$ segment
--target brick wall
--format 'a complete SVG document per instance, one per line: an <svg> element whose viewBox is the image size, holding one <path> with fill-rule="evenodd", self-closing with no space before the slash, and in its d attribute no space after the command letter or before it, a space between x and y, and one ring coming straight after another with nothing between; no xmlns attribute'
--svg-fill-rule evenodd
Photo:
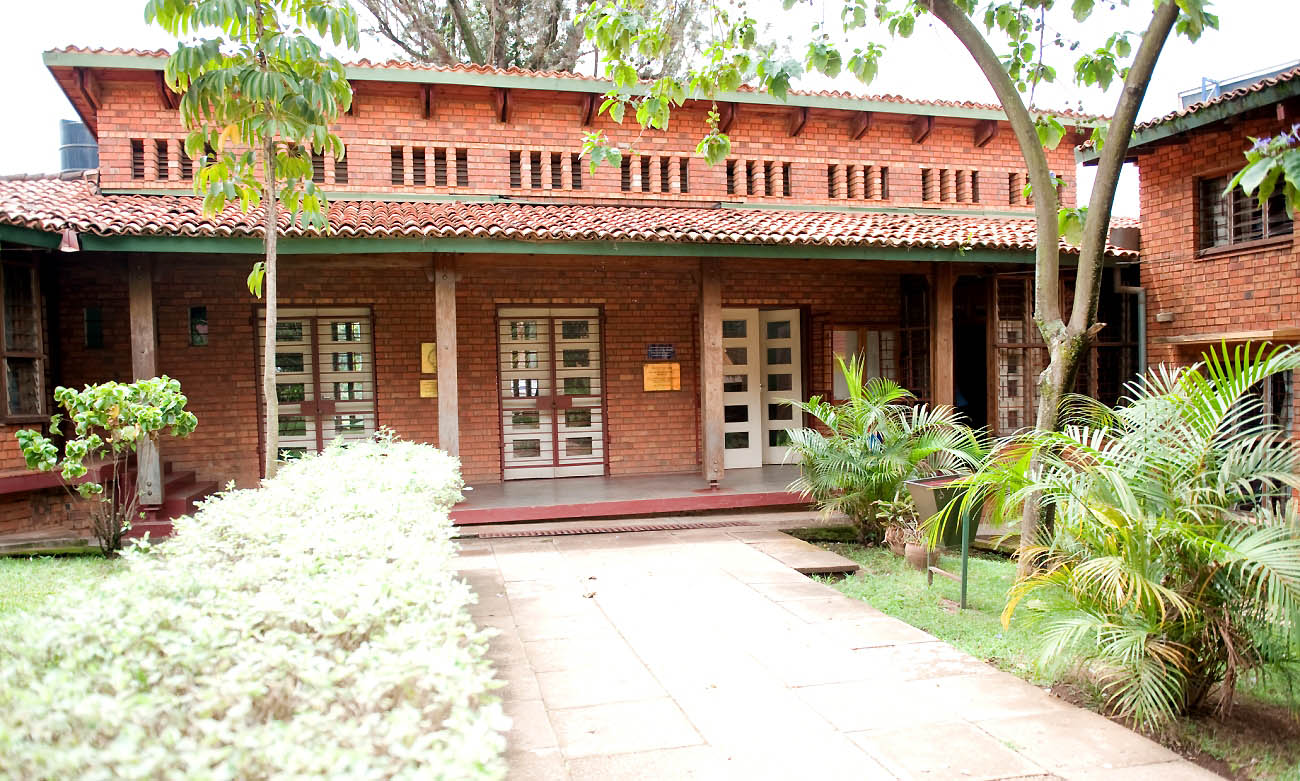
<svg viewBox="0 0 1300 781"><path fill-rule="evenodd" d="M1291 124L1269 119L1257 119L1182 136L1183 142L1160 147L1140 158L1142 233L1142 281L1148 292L1148 362L1188 363L1197 359L1205 345L1178 348L1160 344L1160 339L1182 335L1268 330L1295 326L1295 312L1300 300L1300 239L1295 235L1267 245L1225 252L1206 253L1198 252L1197 185L1200 179L1238 170L1244 165L1243 151L1250 146L1249 138L1271 135ZM1156 313L1173 313L1173 323L1156 322Z"/></svg>
<svg viewBox="0 0 1300 781"><path fill-rule="evenodd" d="M854 112L813 108L799 137L789 136L791 108L739 104L731 132L733 160L791 164L791 194L771 195L761 186L754 193L727 194L725 166L709 167L693 153L704 130L705 105L691 104L676 111L670 131L641 133L632 120L621 126L601 115L588 127L581 126L581 94L531 90L512 90L510 121L502 125L495 116L489 88L438 85L433 118L425 120L422 91L414 84L363 82L358 85L355 114L341 118L336 130L346 145L347 184L340 183L333 159L324 161L324 182L330 192L507 195L531 198L560 196L568 200L735 201L1019 210L1031 210L1008 183L1014 173L1023 185L1024 162L1007 125L984 147L975 147L973 120L937 118L931 135L921 144L911 142L911 115L875 113L868 132L856 141L848 138ZM183 134L176 111L164 107L150 72L102 71L103 106L98 115L102 183L107 187L190 188L181 178L179 155ZM568 154L580 150L583 132L603 130L612 142L653 157L651 190L622 191L620 169L605 165L594 174L583 164L581 190L573 188L571 171L556 193L547 174L538 190L525 174L521 188L510 187L510 151L540 151L543 168L549 173L551 151ZM827 164L888 167L889 198L865 202L844 184L833 197L828 191ZM948 171L956 180L978 171L978 202L970 195L941 202L923 198L921 168ZM436 186L433 173L434 149L466 150L470 186L456 187L453 166L448 186ZM688 192L661 192L658 158L689 159ZM1062 144L1049 158L1066 183L1063 202L1074 204L1075 166L1069 144ZM414 147L426 149L426 185L415 185L412 172ZM133 178L131 139L143 140L142 178ZM404 170L401 185L392 183L392 149L399 148ZM166 154L160 159L155 143L163 140ZM639 184L639 164L632 164L632 175Z"/></svg>
<svg viewBox="0 0 1300 781"><path fill-rule="evenodd" d="M466 479L490 483L500 479L501 439L497 395L496 309L502 305L599 306L604 312L609 455L612 474L690 471L699 463L698 268L696 259L503 256L460 256L457 291L462 455ZM163 458L206 479L253 485L259 474L258 383L254 315L256 303L243 286L251 257L155 256L155 285L160 371L180 380L200 423L190 439L164 442ZM437 399L419 398L419 344L435 340L433 284L428 280L429 256L282 257L281 306L372 306L379 422L416 441L437 442ZM850 261L768 261L736 259L723 262L723 306L802 308L809 329L806 392L824 392L829 382L829 342L823 329L834 323L896 322L899 274L922 270L905 264L863 264ZM108 323L126 319L125 259L116 257L65 270L60 279L60 323L73 324L58 333L63 371L55 381L65 384L129 378L129 333ZM646 393L641 386L646 343L674 343L682 370L682 391ZM92 304L105 309L104 349L87 350L80 326L83 308ZM189 307L206 306L210 343L197 348L189 344Z"/></svg>

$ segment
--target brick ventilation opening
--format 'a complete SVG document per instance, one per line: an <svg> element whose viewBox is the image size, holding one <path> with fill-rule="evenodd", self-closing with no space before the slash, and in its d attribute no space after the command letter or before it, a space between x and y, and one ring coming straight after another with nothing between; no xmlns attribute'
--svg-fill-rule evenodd
<svg viewBox="0 0 1300 781"><path fill-rule="evenodd" d="M479 539L499 538L534 537L591 534L626 533L653 531L668 531L740 527L754 527L755 523L743 521L718 521L720 522L653 523L619 526L588 527L584 528L564 527L556 529L526 529L503 531L489 531L481 532L476 535Z"/></svg>
<svg viewBox="0 0 1300 781"><path fill-rule="evenodd" d="M1021 206L1032 205L1032 193L1025 193L1029 180L1028 174L1020 172L1009 172L1008 177L1008 205Z"/></svg>
<svg viewBox="0 0 1300 781"><path fill-rule="evenodd" d="M156 139L154 143L156 164L156 178L160 180L166 180L169 176L169 157L168 148L169 142L165 139Z"/></svg>
<svg viewBox="0 0 1300 781"><path fill-rule="evenodd" d="M888 167L869 165L833 163L827 165L827 197L834 200L866 200L883 201L889 198L888 176L889 172Z"/></svg>
<svg viewBox="0 0 1300 781"><path fill-rule="evenodd" d="M311 152L312 175L311 178L314 183L321 184L325 183L325 172L326 170L324 152L316 151Z"/></svg>
<svg viewBox="0 0 1300 781"><path fill-rule="evenodd" d="M729 195L753 196L758 197L792 197L792 164L784 161L756 160L727 160L727 191Z"/></svg>
<svg viewBox="0 0 1300 781"><path fill-rule="evenodd" d="M620 190L624 192L633 192L671 194L689 192L689 157L684 157L649 155L639 155L634 163L631 158L623 157L620 166Z"/></svg>
<svg viewBox="0 0 1300 781"><path fill-rule="evenodd" d="M433 153L434 185L440 187L444 187L448 185L447 166L447 152L446 148L434 148Z"/></svg>
<svg viewBox="0 0 1300 781"><path fill-rule="evenodd" d="M334 178L335 184L345 185L349 183L349 175L348 162L345 151L344 157L335 159L334 164Z"/></svg>
<svg viewBox="0 0 1300 781"><path fill-rule="evenodd" d="M456 153L456 187L470 187L470 181L468 167L468 151L464 148L457 148Z"/></svg>
<svg viewBox="0 0 1300 781"><path fill-rule="evenodd" d="M191 180L193 176L193 162L189 155L184 147L184 141L178 145L178 153L179 175L182 180Z"/></svg>
<svg viewBox="0 0 1300 781"><path fill-rule="evenodd" d="M395 186L403 186L405 178L405 165L403 147L390 147L390 183Z"/></svg>
<svg viewBox="0 0 1300 781"><path fill-rule="evenodd" d="M952 203L979 203L978 172L973 170L954 169L922 168L922 200L929 202Z"/></svg>
<svg viewBox="0 0 1300 781"><path fill-rule="evenodd" d="M131 179L145 179L145 164L144 139L130 139L131 157Z"/></svg>
<svg viewBox="0 0 1300 781"><path fill-rule="evenodd" d="M510 150L509 155L509 180L511 189L549 190L556 191L583 189L582 162L580 154L554 151L532 150Z"/></svg>
<svg viewBox="0 0 1300 781"><path fill-rule="evenodd" d="M423 187L427 185L426 150L422 147L414 147L412 150L412 182L413 186Z"/></svg>
<svg viewBox="0 0 1300 781"><path fill-rule="evenodd" d="M530 188L539 190L543 188L542 155L541 151L532 151L529 155L530 174L529 178Z"/></svg>

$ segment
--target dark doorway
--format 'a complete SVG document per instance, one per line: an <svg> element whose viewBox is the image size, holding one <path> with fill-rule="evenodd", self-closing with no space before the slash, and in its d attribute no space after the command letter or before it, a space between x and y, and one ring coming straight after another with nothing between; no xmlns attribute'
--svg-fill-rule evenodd
<svg viewBox="0 0 1300 781"><path fill-rule="evenodd" d="M962 276L958 278L954 291L954 364L955 404L971 426L981 428L988 426L988 358L987 327L989 294L987 277Z"/></svg>

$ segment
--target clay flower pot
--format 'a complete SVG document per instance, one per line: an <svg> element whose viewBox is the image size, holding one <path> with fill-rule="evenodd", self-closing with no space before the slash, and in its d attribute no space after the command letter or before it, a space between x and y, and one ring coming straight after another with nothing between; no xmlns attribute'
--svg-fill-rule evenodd
<svg viewBox="0 0 1300 781"><path fill-rule="evenodd" d="M924 544L906 543L904 555L908 565L919 571L927 571L929 567L938 566L941 553L938 549L928 549Z"/></svg>

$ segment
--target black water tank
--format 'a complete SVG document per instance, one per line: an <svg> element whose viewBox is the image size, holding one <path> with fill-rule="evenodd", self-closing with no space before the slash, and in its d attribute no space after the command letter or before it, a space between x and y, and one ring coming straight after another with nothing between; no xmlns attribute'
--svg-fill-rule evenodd
<svg viewBox="0 0 1300 781"><path fill-rule="evenodd" d="M98 152L96 139L90 133L83 123L70 120L60 120L60 158L61 172L66 173L98 168Z"/></svg>

